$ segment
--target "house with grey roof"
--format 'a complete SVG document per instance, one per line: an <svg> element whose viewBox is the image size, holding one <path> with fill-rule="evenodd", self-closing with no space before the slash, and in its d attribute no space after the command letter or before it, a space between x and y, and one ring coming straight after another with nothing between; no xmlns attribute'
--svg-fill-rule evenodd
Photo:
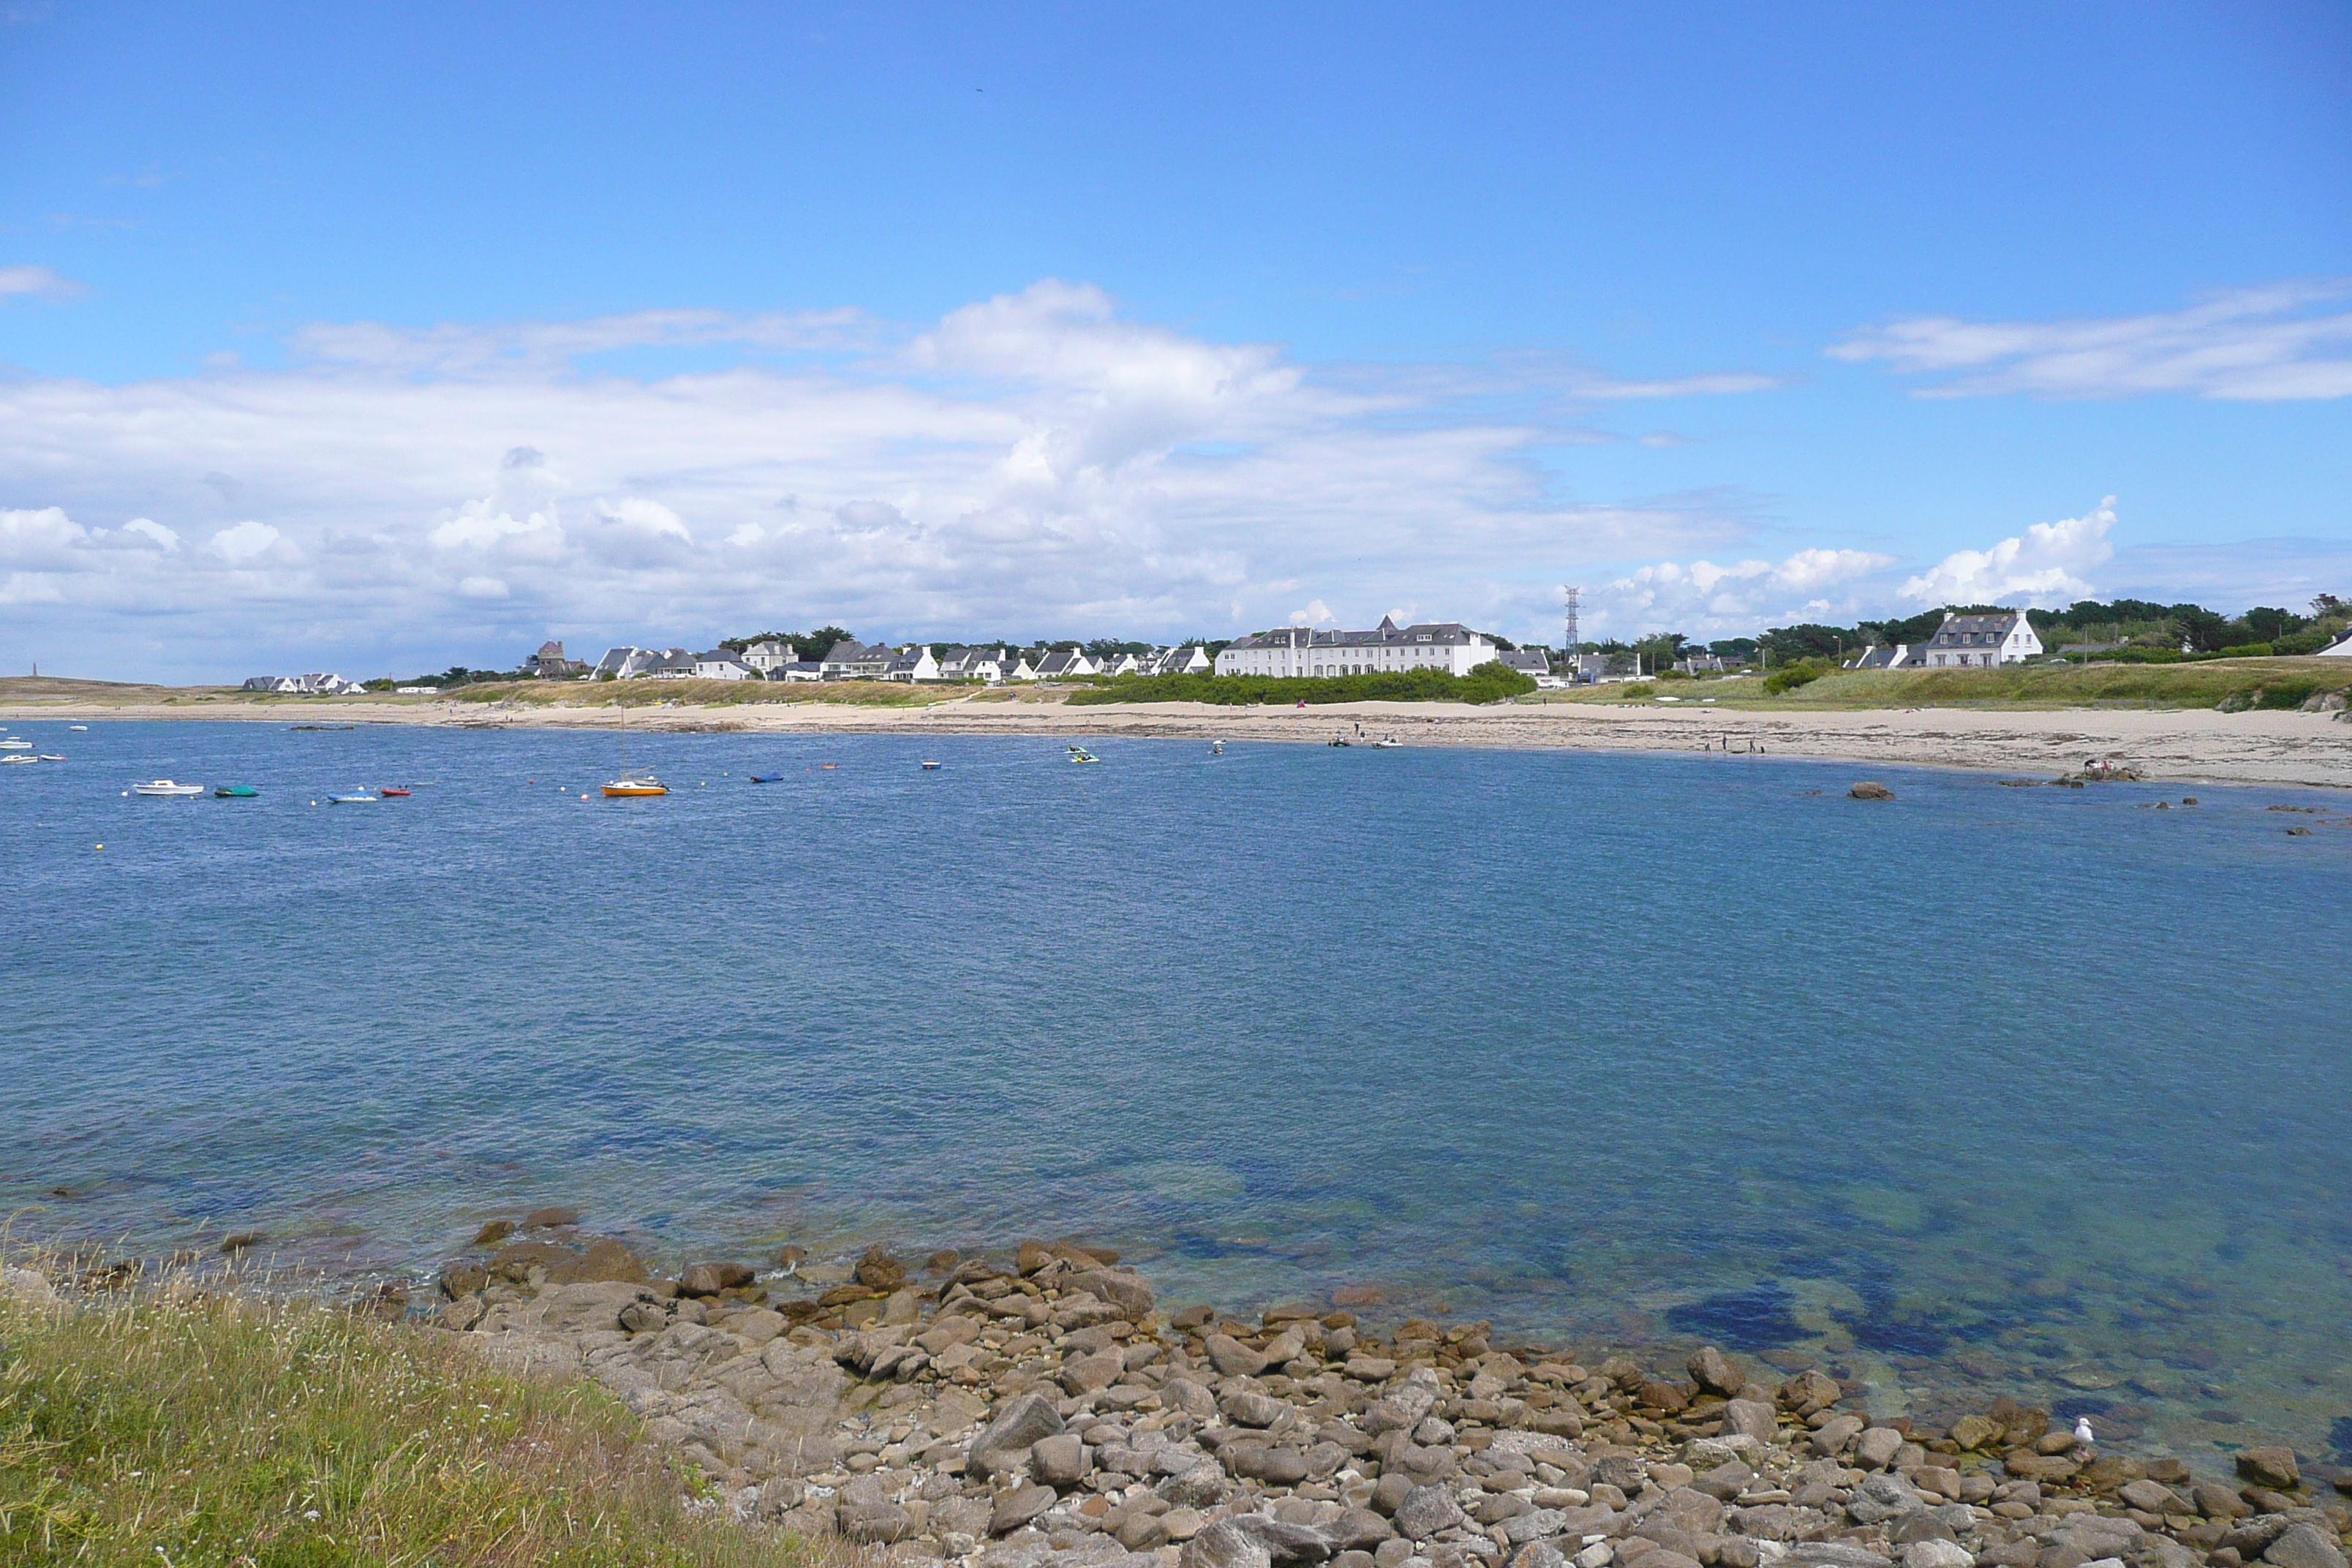
<svg viewBox="0 0 2352 1568"><path fill-rule="evenodd" d="M759 679L758 675L731 649L715 648L693 656L693 674L696 679L734 680Z"/></svg>
<svg viewBox="0 0 2352 1568"><path fill-rule="evenodd" d="M820 661L823 677L828 679L880 679L896 656L896 651L884 644L863 645L853 639L845 639L824 653Z"/></svg>
<svg viewBox="0 0 2352 1568"><path fill-rule="evenodd" d="M550 640L543 643L537 651L523 661L521 671L526 677L539 679L570 679L591 673L591 668L586 662L566 658L563 643L558 640Z"/></svg>
<svg viewBox="0 0 2352 1568"><path fill-rule="evenodd" d="M766 639L750 644L742 650L740 658L746 667L764 679L773 669L800 661L803 654L793 644L777 639Z"/></svg>
<svg viewBox="0 0 2352 1568"><path fill-rule="evenodd" d="M1499 653L1498 658L1506 667L1531 678L1540 679L1548 678L1550 674L1550 663L1548 652L1542 649L1525 648Z"/></svg>
<svg viewBox="0 0 2352 1568"><path fill-rule="evenodd" d="M1923 647L1927 668L1991 668L2006 663L2020 663L2044 651L2024 609L1986 614L1947 614L1943 623Z"/></svg>
<svg viewBox="0 0 2352 1568"><path fill-rule="evenodd" d="M932 680L940 678L940 666L927 645L915 644L894 652L883 669L882 679L908 682Z"/></svg>

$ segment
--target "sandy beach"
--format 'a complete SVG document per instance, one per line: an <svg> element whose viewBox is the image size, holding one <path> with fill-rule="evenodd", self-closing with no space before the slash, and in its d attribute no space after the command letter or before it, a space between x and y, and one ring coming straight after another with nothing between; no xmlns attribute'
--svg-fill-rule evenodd
<svg viewBox="0 0 2352 1568"><path fill-rule="evenodd" d="M1407 745L1696 752L1972 769L2045 778L2105 758L2158 781L2352 787L2352 726L2325 713L2265 710L2073 709L1756 710L1752 708L1559 703L1475 707L1460 704L1371 702L1298 708L1237 708L1190 703L1067 706L1042 692L1023 691L1016 700L979 693L920 707L893 708L806 702L632 709L629 724L643 731L954 734L1054 737L1146 736L1306 743L1393 736ZM357 700L289 704L282 701L26 700L10 692L0 722L144 719L301 723L399 723L457 727L607 727L612 710L586 704Z"/></svg>

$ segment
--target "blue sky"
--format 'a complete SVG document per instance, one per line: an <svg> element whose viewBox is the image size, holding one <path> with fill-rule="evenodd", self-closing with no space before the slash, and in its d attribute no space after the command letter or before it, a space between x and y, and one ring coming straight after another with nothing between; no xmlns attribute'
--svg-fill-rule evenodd
<svg viewBox="0 0 2352 1568"><path fill-rule="evenodd" d="M877 637L1225 634L1298 618L1364 625L1391 611L1555 636L1558 584L1586 586L1589 626L1731 635L1769 623L1913 611L1947 592L2017 603L2125 593L2240 606L2352 591L2352 17L2344 5L1679 7L1201 6L326 7L11 4L0 45L0 667L193 679L295 665L363 673L511 661L539 640L677 642L834 620Z"/></svg>

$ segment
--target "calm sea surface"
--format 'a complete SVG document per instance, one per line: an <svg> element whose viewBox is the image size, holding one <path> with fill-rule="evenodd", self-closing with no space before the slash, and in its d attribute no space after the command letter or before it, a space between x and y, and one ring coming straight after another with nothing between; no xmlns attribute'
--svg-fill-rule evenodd
<svg viewBox="0 0 2352 1568"><path fill-rule="evenodd" d="M1058 741L641 735L635 752L680 788L660 801L581 800L617 766L611 735L158 723L12 724L68 763L0 770L1 938L10 1030L0 1047L0 1203L23 1228L116 1237L152 1251L227 1228L259 1227L295 1262L422 1276L489 1215L559 1200L665 1257L891 1242L913 1252L1074 1233L1120 1247L1174 1296L1236 1307L1370 1283L1399 1311L1443 1309L1575 1345L1660 1348L1698 1340L1831 1363L1874 1384L1879 1408L1935 1415L2008 1391L2094 1415L2105 1436L2196 1454L2282 1434L2315 1460L2352 1463L2352 834L2326 795L2218 788L2002 789L1989 778L1882 769L1895 804L1843 799L1856 768L1755 758L1285 747L1104 740L1099 767L1066 765ZM255 800L155 801L119 793L152 776L257 785ZM425 780L411 800L328 807L329 792Z"/></svg>

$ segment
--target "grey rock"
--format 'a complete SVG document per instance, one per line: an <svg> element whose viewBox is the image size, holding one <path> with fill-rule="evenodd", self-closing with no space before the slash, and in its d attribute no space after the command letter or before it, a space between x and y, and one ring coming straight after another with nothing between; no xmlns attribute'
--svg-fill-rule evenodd
<svg viewBox="0 0 2352 1568"><path fill-rule="evenodd" d="M1687 1370L1703 1391L1728 1397L1737 1394L1747 1382L1744 1371L1712 1346L1706 1346L1691 1355L1686 1363Z"/></svg>
<svg viewBox="0 0 2352 1568"><path fill-rule="evenodd" d="M1255 1376L1265 1370L1266 1363L1265 1356L1255 1350L1224 1334L1217 1333L1207 1336L1206 1348L1209 1359L1219 1373L1225 1376Z"/></svg>
<svg viewBox="0 0 2352 1568"><path fill-rule="evenodd" d="M1532 1540L1519 1546L1507 1561L1506 1568L1568 1568L1569 1560L1562 1552L1559 1544L1549 1540Z"/></svg>
<svg viewBox="0 0 2352 1568"><path fill-rule="evenodd" d="M1810 1443L1814 1453L1824 1458L1837 1456L1864 1431L1865 1426L1861 1417L1850 1414L1834 1417L1811 1434Z"/></svg>
<svg viewBox="0 0 2352 1568"><path fill-rule="evenodd" d="M1727 1405L1723 1417L1722 1436L1748 1436L1763 1441L1771 1441L1777 1430L1776 1412L1770 1404L1755 1400L1734 1398Z"/></svg>
<svg viewBox="0 0 2352 1568"><path fill-rule="evenodd" d="M1400 1471L1390 1470L1383 1473L1375 1484L1370 1504L1376 1511L1391 1516L1413 1489L1413 1481Z"/></svg>
<svg viewBox="0 0 2352 1568"><path fill-rule="evenodd" d="M1282 1487L1295 1486L1306 1480L1309 1472L1305 1455L1293 1448L1270 1448L1265 1451L1257 1470L1257 1478L1268 1486Z"/></svg>
<svg viewBox="0 0 2352 1568"><path fill-rule="evenodd" d="M1272 1568L1272 1554L1256 1537L1228 1519L1211 1521L1181 1547L1178 1568Z"/></svg>
<svg viewBox="0 0 2352 1568"><path fill-rule="evenodd" d="M1438 1532L1464 1522L1465 1516L1451 1493L1436 1486L1422 1486L1412 1489L1396 1506L1394 1520L1397 1530L1414 1542L1425 1541Z"/></svg>
<svg viewBox="0 0 2352 1568"><path fill-rule="evenodd" d="M1686 1486L1674 1489L1652 1510L1649 1520L1665 1523L1694 1536L1714 1534L1721 1530L1726 1508L1721 1500L1693 1487Z"/></svg>
<svg viewBox="0 0 2352 1568"><path fill-rule="evenodd" d="M1792 1545L1779 1562L1787 1568L1888 1568L1889 1559L1864 1547L1840 1542L1808 1542Z"/></svg>
<svg viewBox="0 0 2352 1568"><path fill-rule="evenodd" d="M1370 1551L1382 1542L1395 1538L1396 1532L1387 1520L1370 1509L1350 1509L1344 1511L1335 1522L1327 1528L1336 1547L1344 1552L1356 1550Z"/></svg>
<svg viewBox="0 0 2352 1568"><path fill-rule="evenodd" d="M1062 1385L1073 1396L1083 1395L1109 1386L1124 1374L1125 1365L1122 1352L1114 1349L1106 1349L1096 1353L1076 1357L1065 1363L1058 1378Z"/></svg>
<svg viewBox="0 0 2352 1568"><path fill-rule="evenodd" d="M1744 1462L1735 1460L1701 1474L1692 1482L1695 1489L1722 1502L1729 1503L1755 1480L1755 1471Z"/></svg>
<svg viewBox="0 0 2352 1568"><path fill-rule="evenodd" d="M1230 1522L1257 1541L1274 1563L1320 1562L1333 1554L1335 1547L1331 1535L1311 1525L1285 1521L1256 1513L1235 1516Z"/></svg>
<svg viewBox="0 0 2352 1568"><path fill-rule="evenodd" d="M1082 1480L1091 1468L1086 1445L1077 1435L1066 1431L1036 1440L1030 1449L1031 1472L1037 1481L1058 1488L1067 1488Z"/></svg>
<svg viewBox="0 0 2352 1568"><path fill-rule="evenodd" d="M2297 1522L2287 1528L2263 1552L2263 1561L2280 1568L2347 1568L2347 1558L2332 1539L2311 1522Z"/></svg>
<svg viewBox="0 0 2352 1568"><path fill-rule="evenodd" d="M1927 1540L1912 1542L1904 1547L1900 1558L1902 1568L1973 1568L1973 1555L1966 1549L1954 1542L1941 1540Z"/></svg>
<svg viewBox="0 0 2352 1568"><path fill-rule="evenodd" d="M1032 1485L1007 1492L997 1500L989 1524L990 1533L1000 1535L1008 1533L1043 1514L1055 1504L1057 1495L1052 1487L1042 1485Z"/></svg>
<svg viewBox="0 0 2352 1568"><path fill-rule="evenodd" d="M1218 1401L1219 1410L1230 1420L1240 1426L1263 1429L1274 1426L1290 1407L1283 1401L1260 1391L1244 1388L1232 1388L1223 1394Z"/></svg>
<svg viewBox="0 0 2352 1568"><path fill-rule="evenodd" d="M1854 1459L1858 1468L1872 1470L1883 1469L1891 1462L1906 1439L1901 1432L1892 1427L1872 1427L1862 1432L1854 1443Z"/></svg>
<svg viewBox="0 0 2352 1568"><path fill-rule="evenodd" d="M1560 1536L1564 1533L1562 1526L1563 1510L1536 1509L1504 1521L1506 1539L1514 1545Z"/></svg>
<svg viewBox="0 0 2352 1568"><path fill-rule="evenodd" d="M1051 1401L1034 1393L1014 1397L971 1441L967 1449L966 1475L977 1480L1014 1468L1030 1447L1038 1440L1062 1432L1063 1422Z"/></svg>
<svg viewBox="0 0 2352 1568"><path fill-rule="evenodd" d="M2187 1509L2169 1489L2155 1481L2140 1479L2126 1482L2118 1489L2118 1495L2128 1506L2147 1511L2163 1514L2186 1512Z"/></svg>
<svg viewBox="0 0 2352 1568"><path fill-rule="evenodd" d="M2236 1468L2240 1477L2255 1487L2282 1491L2293 1489L2300 1481L2299 1468L2293 1449L2283 1447L2266 1446L2243 1449L2236 1455Z"/></svg>
<svg viewBox="0 0 2352 1568"><path fill-rule="evenodd" d="M1375 1437L1391 1431L1409 1431L1419 1417L1401 1400L1393 1398L1382 1398L1372 1403L1358 1419L1361 1431Z"/></svg>
<svg viewBox="0 0 2352 1568"><path fill-rule="evenodd" d="M1219 1465L1205 1459L1191 1468L1157 1483L1153 1489L1160 1497L1177 1508L1202 1509L1213 1507L1223 1501L1230 1489Z"/></svg>
<svg viewBox="0 0 2352 1568"><path fill-rule="evenodd" d="M1170 1377L1160 1390L1161 1400L1170 1408L1198 1419L1207 1419L1216 1414L1215 1398L1209 1389L1195 1380L1181 1375Z"/></svg>

